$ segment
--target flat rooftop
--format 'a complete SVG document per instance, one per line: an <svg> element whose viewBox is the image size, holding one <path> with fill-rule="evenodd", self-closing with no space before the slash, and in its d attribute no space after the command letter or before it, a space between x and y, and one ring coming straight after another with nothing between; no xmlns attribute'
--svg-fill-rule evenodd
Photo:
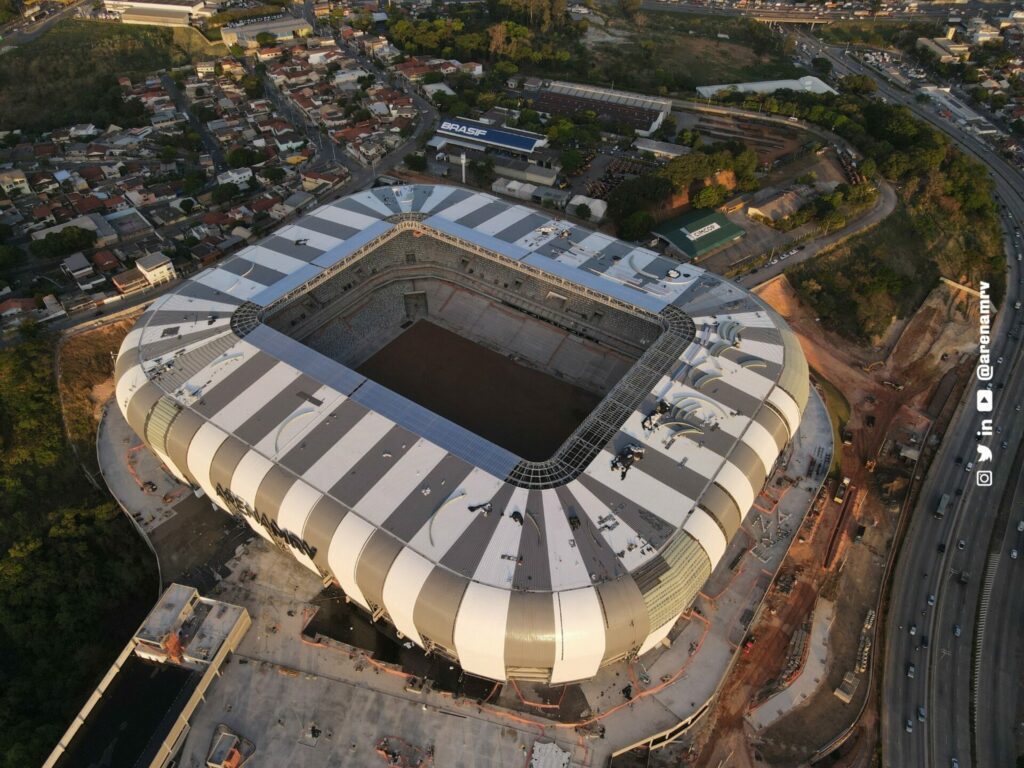
<svg viewBox="0 0 1024 768"><path fill-rule="evenodd" d="M149 765L164 738L170 731L184 701L199 684L203 674L172 665L151 663L131 654L56 763L57 768L82 768L86 766L124 766Z"/></svg>

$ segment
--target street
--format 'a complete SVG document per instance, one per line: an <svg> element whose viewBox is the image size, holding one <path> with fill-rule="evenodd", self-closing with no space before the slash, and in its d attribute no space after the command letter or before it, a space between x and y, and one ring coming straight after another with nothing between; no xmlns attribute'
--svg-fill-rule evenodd
<svg viewBox="0 0 1024 768"><path fill-rule="evenodd" d="M1020 346L1008 337L1022 317L1012 306L1020 296L1024 272L1013 254L1021 247L1015 228L1024 220L1024 179L980 140L939 116L837 48L811 41L833 64L838 74L868 74L876 80L881 96L906 107L947 134L960 149L989 167L1003 211L1009 269L1007 296L994 320L991 335L995 390L991 437L976 438L982 419L975 407L975 386L969 386L965 399L950 425L922 487L895 570L887 625L882 698L884 764L889 766L950 765L955 758L961 767L1010 765L1016 758L1017 713L1022 665L1018 639L1022 597L1006 573L1017 564L1006 554L1019 536L1015 528L1024 491L1017 477L1024 430L1024 379L1013 374L1021 362ZM991 552L998 567L989 574L992 593L985 612L978 613ZM974 463L994 473L990 488L975 484ZM943 519L932 516L942 495L948 493L952 501ZM1016 510L1015 515L1000 514L1004 491ZM983 466L979 445L992 449L993 460ZM980 649L979 675L975 678L973 652ZM977 707L977 717L972 719L972 701ZM924 722L919 720L919 707L924 707Z"/></svg>

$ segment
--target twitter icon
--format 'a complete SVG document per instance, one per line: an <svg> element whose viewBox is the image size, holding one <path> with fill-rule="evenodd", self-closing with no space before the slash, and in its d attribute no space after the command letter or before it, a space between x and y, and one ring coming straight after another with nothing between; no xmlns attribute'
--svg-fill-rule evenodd
<svg viewBox="0 0 1024 768"><path fill-rule="evenodd" d="M993 455L991 449L986 446L978 444L976 447L978 455L977 462L980 463L992 460Z"/></svg>

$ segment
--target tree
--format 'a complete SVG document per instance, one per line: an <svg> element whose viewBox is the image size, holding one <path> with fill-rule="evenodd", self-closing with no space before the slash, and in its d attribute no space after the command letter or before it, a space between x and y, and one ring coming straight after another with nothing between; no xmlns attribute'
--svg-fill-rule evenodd
<svg viewBox="0 0 1024 768"><path fill-rule="evenodd" d="M11 245L0 245L0 271L5 271L10 269L17 265L24 257L23 251L15 246Z"/></svg>
<svg viewBox="0 0 1024 768"><path fill-rule="evenodd" d="M195 201L191 198L184 198L179 205L180 209L186 214L191 212L195 206Z"/></svg>
<svg viewBox="0 0 1024 768"><path fill-rule="evenodd" d="M261 173L265 177L272 183L277 184L283 181L286 175L286 174L283 168L276 166L272 166L262 170Z"/></svg>
<svg viewBox="0 0 1024 768"><path fill-rule="evenodd" d="M240 193L237 185L233 183L227 183L221 184L214 188L212 195L213 203L220 204L228 202Z"/></svg>
<svg viewBox="0 0 1024 768"><path fill-rule="evenodd" d="M562 169L567 175L573 175L579 171L584 165L584 156L577 150L573 149L569 149L562 152L560 158Z"/></svg>
<svg viewBox="0 0 1024 768"><path fill-rule="evenodd" d="M592 212L589 206L584 203L579 203L575 209L575 215L584 220L589 221L592 216Z"/></svg>
<svg viewBox="0 0 1024 768"><path fill-rule="evenodd" d="M642 5L641 0L619 0L619 6L624 15L631 18L636 17L640 10Z"/></svg>
<svg viewBox="0 0 1024 768"><path fill-rule="evenodd" d="M229 151L227 155L227 160L229 167L234 168L247 167L258 163L266 159L258 151L245 147L236 147Z"/></svg>
<svg viewBox="0 0 1024 768"><path fill-rule="evenodd" d="M90 248L94 245L97 238L96 231L70 226L56 232L51 232L42 239L31 241L30 250L34 257L50 259L64 257L72 253Z"/></svg>
<svg viewBox="0 0 1024 768"><path fill-rule="evenodd" d="M866 95L874 93L877 89L876 83L870 76L864 75L848 75L839 80L840 89L844 92L861 95Z"/></svg>
<svg viewBox="0 0 1024 768"><path fill-rule="evenodd" d="M710 185L700 189L691 201L694 209L701 209L716 208L724 202L728 190L722 185Z"/></svg>
<svg viewBox="0 0 1024 768"><path fill-rule="evenodd" d="M811 63L814 70L820 75L827 78L833 71L833 65L831 61L824 57L814 57Z"/></svg>
<svg viewBox="0 0 1024 768"><path fill-rule="evenodd" d="M256 41L260 48L273 47L277 42L277 37L273 33L267 32L262 32L257 34Z"/></svg>
<svg viewBox="0 0 1024 768"><path fill-rule="evenodd" d="M407 156L404 161L407 168L412 171L419 172L423 172L427 170L427 160L425 154L413 153Z"/></svg>
<svg viewBox="0 0 1024 768"><path fill-rule="evenodd" d="M636 211L626 218L620 226L619 231L620 236L626 240L637 241L645 238L654 225L654 220L650 213L643 211Z"/></svg>

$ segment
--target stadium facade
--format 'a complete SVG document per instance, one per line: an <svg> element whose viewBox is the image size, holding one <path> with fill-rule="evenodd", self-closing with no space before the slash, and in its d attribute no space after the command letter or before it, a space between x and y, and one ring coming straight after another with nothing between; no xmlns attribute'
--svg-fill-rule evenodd
<svg viewBox="0 0 1024 768"><path fill-rule="evenodd" d="M808 367L796 339L778 315L747 292L710 273L490 195L455 187L418 185L370 190L325 205L152 302L125 339L116 364L116 398L129 423L169 470L325 579L335 580L351 600L419 646L451 658L475 676L568 682L592 677L602 665L644 653L662 640L712 572L797 427L808 397ZM355 372L362 361L424 317L600 394L600 403L548 459L529 461Z"/></svg>

